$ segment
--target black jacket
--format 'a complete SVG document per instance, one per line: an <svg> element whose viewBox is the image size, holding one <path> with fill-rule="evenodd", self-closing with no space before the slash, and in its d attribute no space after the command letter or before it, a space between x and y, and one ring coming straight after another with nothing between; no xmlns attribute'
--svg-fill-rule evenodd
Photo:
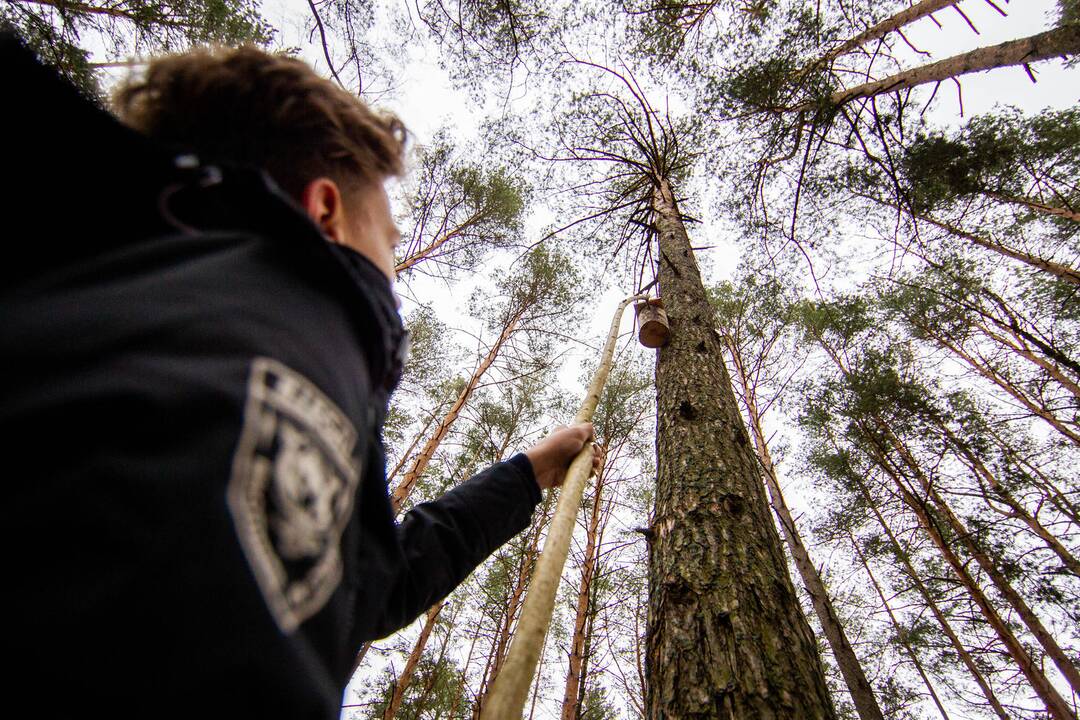
<svg viewBox="0 0 1080 720"><path fill-rule="evenodd" d="M3 216L21 219L21 231L8 233L0 280L0 426L9 487L5 528L9 551L9 654L17 669L8 681L15 698L32 701L36 717L84 716L336 718L355 653L361 643L404 626L461 582L486 556L526 526L541 494L523 455L482 472L435 501L418 505L396 525L388 499L380 430L400 368L396 353L403 334L388 282L366 258L328 242L306 217L257 172L189 166L113 121L5 37L0 40L0 62L15 79L21 108L0 120L9 184Z"/></svg>

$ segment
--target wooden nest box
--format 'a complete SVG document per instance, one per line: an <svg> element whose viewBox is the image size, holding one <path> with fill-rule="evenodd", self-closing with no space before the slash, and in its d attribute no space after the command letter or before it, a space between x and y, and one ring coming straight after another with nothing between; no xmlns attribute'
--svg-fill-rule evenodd
<svg viewBox="0 0 1080 720"><path fill-rule="evenodd" d="M659 297L635 304L635 307L639 341L644 346L650 348L659 348L667 344L670 338L670 330L667 315L662 301Z"/></svg>

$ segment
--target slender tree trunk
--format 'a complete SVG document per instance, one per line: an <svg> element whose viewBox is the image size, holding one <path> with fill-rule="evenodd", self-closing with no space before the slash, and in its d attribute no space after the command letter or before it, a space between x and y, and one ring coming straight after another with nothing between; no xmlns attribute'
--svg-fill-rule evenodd
<svg viewBox="0 0 1080 720"><path fill-rule="evenodd" d="M980 235L966 231L953 225L943 222L922 214L915 214L916 218L936 226L956 236L967 240L978 246L992 251L1006 257L1017 260L1038 270L1046 272L1064 281L1074 285L1080 285L1080 271L1062 264L1004 246Z"/></svg>
<svg viewBox="0 0 1080 720"><path fill-rule="evenodd" d="M395 466L387 475L386 479L388 484L397 476L408 461L413 456L413 452L420 441L427 433L431 426L434 422L437 415L433 413L425 423L424 427L414 436L409 446L400 457Z"/></svg>
<svg viewBox="0 0 1080 720"><path fill-rule="evenodd" d="M550 635L546 635L541 646L536 673L533 682L528 720L533 720L535 713L536 705L539 695L539 686L541 681L546 649Z"/></svg>
<svg viewBox="0 0 1080 720"><path fill-rule="evenodd" d="M983 194L1000 202L1023 206L1041 213L1063 218L1076 222L1080 222L1080 213L1068 208L1052 205L1048 205L1032 198L1026 197L1014 196L987 190Z"/></svg>
<svg viewBox="0 0 1080 720"><path fill-rule="evenodd" d="M648 718L830 720L835 717L815 641L801 610L787 570L780 540L771 521L758 466L738 410L713 317L683 222L668 183L662 180L654 192L653 211L660 252L659 282L671 325L671 343L659 350L656 368L657 398L657 475L655 519L650 550L650 605L647 649Z"/></svg>
<svg viewBox="0 0 1080 720"><path fill-rule="evenodd" d="M889 539L895 555L904 568L907 575L934 615L952 646L1000 720L1011 720L1008 714L964 645L952 627L944 613L923 582L919 574L912 565L905 549L902 547L878 509L876 504L862 480L855 475L854 479L882 530Z"/></svg>
<svg viewBox="0 0 1080 720"><path fill-rule="evenodd" d="M872 457L893 481L906 505L910 508L996 632L1033 688L1043 701L1054 720L1076 720L1071 709L1005 623L960 559L948 544L922 499L916 497L901 479L901 473L888 458L888 450L879 444L879 436L859 420L858 426ZM874 416L874 429L885 438L919 482L922 492L933 500L938 511L945 516L954 533L976 561L986 572L1009 604L1013 607L1071 685L1077 672L1057 644L996 567L977 545L963 526L936 492L918 464L884 421ZM819 337L819 343L846 379L851 375L835 350Z"/></svg>
<svg viewBox="0 0 1080 720"><path fill-rule="evenodd" d="M391 698L383 714L384 720L393 720L399 709L405 693L410 685L415 671L439 614L444 606L444 602L440 602L428 609L421 632L403 669L395 682Z"/></svg>
<svg viewBox="0 0 1080 720"><path fill-rule="evenodd" d="M836 106L858 99L870 98L883 93L904 90L932 82L939 82L967 74L999 68L1032 63L1056 57L1076 54L1080 49L1080 24L1069 24L1037 35L978 49L895 74L885 78L833 93L829 100L832 105ZM792 109L798 111L811 109L813 105L808 103Z"/></svg>
<svg viewBox="0 0 1080 720"><path fill-rule="evenodd" d="M476 213L453 229L438 236L427 245L416 250L408 255L395 265L395 275L399 276L404 272L414 267L435 253L450 240L461 235L464 231L484 218L484 213Z"/></svg>
<svg viewBox="0 0 1080 720"><path fill-rule="evenodd" d="M502 348L517 329L521 317L520 313L513 316L489 351L475 370L456 400L417 456L401 481L393 491L391 501L395 512L399 512L433 457L440 444L445 438L465 405L478 385L480 380L496 359Z"/></svg>
<svg viewBox="0 0 1080 720"><path fill-rule="evenodd" d="M47 6L62 11L91 15L102 15L128 21L138 25L146 25L151 24L173 28L190 30L196 26L192 23L174 19L157 12L146 14L144 7L122 8L122 6L112 7L95 6L73 0L14 0L14 2Z"/></svg>
<svg viewBox="0 0 1080 720"><path fill-rule="evenodd" d="M910 508L939 551L966 589L988 622L998 635L1019 668L1046 706L1048 712L1054 720L1076 720L1068 705L1007 625L978 584L968 571L966 565L954 552L935 522L925 504L910 491L893 466L885 457L883 449L878 448L872 451L878 464L892 479L906 505ZM864 435L872 446L877 446L874 437L864 431Z"/></svg>
<svg viewBox="0 0 1080 720"><path fill-rule="evenodd" d="M908 449L884 422L878 420L880 429L887 435L891 444L917 479L923 493L933 501L935 508L946 520L955 535L991 580L998 591L1021 618L1029 631L1036 639L1075 692L1080 694L1080 672L1042 623L1038 617L993 560L976 540L940 495Z"/></svg>
<svg viewBox="0 0 1080 720"><path fill-rule="evenodd" d="M427 701L439 678L438 668L442 668L450 645L450 641L460 610L460 605L456 605L454 612L447 622L447 629L444 635L438 654L434 664L436 671L430 674L416 702L417 710L415 720L420 720ZM435 720L441 715L441 707L437 712ZM447 716L453 718L452 712ZM441 604L445 607L446 601Z"/></svg>
<svg viewBox="0 0 1080 720"><path fill-rule="evenodd" d="M987 504L991 503L990 492L1000 501L1009 507L1011 516L1020 520L1055 553L1069 572L1080 577L1080 561L1036 518L1003 486L975 453L941 421L937 419L937 424L941 427L947 439L963 456L980 482Z"/></svg>
<svg viewBox="0 0 1080 720"><path fill-rule="evenodd" d="M601 508L604 474L602 467L596 479L596 488L593 495L593 503L586 532L586 544L577 599L574 628L571 645L560 720L576 720L580 713L580 690L584 688L583 675L584 658L586 651L586 634L590 609L590 594L599 544L597 538L602 512Z"/></svg>
<svg viewBox="0 0 1080 720"><path fill-rule="evenodd" d="M1023 337L1010 332L1014 340L993 331L986 324L979 322L973 322L971 326L976 328L989 338L1043 371L1052 379L1059 384L1075 397L1080 400L1080 386L1051 361L1033 352L1027 347Z"/></svg>
<svg viewBox="0 0 1080 720"><path fill-rule="evenodd" d="M474 717L480 717L495 680L505 660L512 637L514 624L522 605L536 556L542 529L546 521L546 514L534 521L533 528L517 568L517 574L507 596L501 622L493 640L492 651L474 710Z"/></svg>
<svg viewBox="0 0 1080 720"><path fill-rule="evenodd" d="M762 469L771 504L804 585L811 598L813 606L849 691L859 717L863 720L883 720L883 715L866 675L848 639L819 573L811 559L784 498L776 476L776 472L764 433L754 390L743 365L741 354L729 338L725 339L748 415L751 435Z"/></svg>
<svg viewBox="0 0 1080 720"><path fill-rule="evenodd" d="M1018 261L1040 271L1045 272L1073 285L1080 285L1080 270L1005 246L981 235L970 232L950 223L942 221L925 214L916 212L910 214L916 219L928 223L957 237L967 240L973 244L1001 255ZM858 193L860 197L868 198L880 204L899 210L898 206L867 194Z"/></svg>
<svg viewBox="0 0 1080 720"><path fill-rule="evenodd" d="M987 429L1003 452L1008 460L1018 467L1026 467L1031 473L1030 478L1034 484L1040 487L1045 497L1049 501L1076 526L1080 527L1080 507L1070 500L1054 481L1047 477L1038 466L1025 457L996 431L991 425Z"/></svg>
<svg viewBox="0 0 1080 720"><path fill-rule="evenodd" d="M955 343L936 332L924 324L913 322L916 328L963 360L975 371L996 385L1009 395L1019 402L1034 415L1041 418L1057 431L1076 444L1080 446L1080 434L1070 429L1055 415L1028 397L1025 393L1003 378L995 371L977 360Z"/></svg>
<svg viewBox="0 0 1080 720"><path fill-rule="evenodd" d="M939 10L955 5L960 0L923 0L891 16L860 33L823 55L817 64L824 65L834 59L871 41L875 40L931 14Z"/></svg>
<svg viewBox="0 0 1080 720"><path fill-rule="evenodd" d="M934 688L917 654L905 637L905 632L895 616L884 592L873 573L855 538L849 531L848 536L853 548L874 588L889 618L897 639L911 660L941 715L944 720L949 720L949 716Z"/></svg>

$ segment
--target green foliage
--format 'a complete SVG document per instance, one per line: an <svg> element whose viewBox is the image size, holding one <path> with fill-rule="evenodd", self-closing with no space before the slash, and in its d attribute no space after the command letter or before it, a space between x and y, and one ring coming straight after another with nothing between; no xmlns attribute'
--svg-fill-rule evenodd
<svg viewBox="0 0 1080 720"><path fill-rule="evenodd" d="M76 44L73 39L51 23L43 21L37 14L16 6L6 4L0 7L0 31L14 31L42 62L55 68L87 97L99 103L104 103L104 97L93 68L90 63L90 53Z"/></svg>
<svg viewBox="0 0 1080 720"><path fill-rule="evenodd" d="M589 682L578 718L580 720L619 720L621 715L609 699L607 691L598 681Z"/></svg>
<svg viewBox="0 0 1080 720"><path fill-rule="evenodd" d="M466 718L471 702L463 673L451 657L439 657L437 650L425 648L417 665L414 674L395 717L416 720L451 720ZM374 682L375 686L384 688L380 695L368 705L363 716L372 720L381 720L392 697L396 676L391 668L386 668Z"/></svg>
<svg viewBox="0 0 1080 720"><path fill-rule="evenodd" d="M482 314L488 320L490 328L500 330L514 317L520 317L532 324L548 325L558 320L564 321L580 294L580 273L566 255L545 245L541 245L524 255L510 272L501 275L495 283L500 302L488 306Z"/></svg>
<svg viewBox="0 0 1080 720"><path fill-rule="evenodd" d="M122 0L118 3L99 0L59 0L37 3L26 0L12 0L0 8L0 21L13 27L44 61L54 65L91 97L100 98L100 92L87 48L103 44L108 58L113 59L132 53L171 52L198 44L214 43L232 45L249 42L266 46L276 33L260 13L259 0Z"/></svg>
<svg viewBox="0 0 1080 720"><path fill-rule="evenodd" d="M490 250L520 246L523 233L523 217L531 192L520 173L487 157L474 161L462 156L463 152L449 137L449 130L443 129L432 142L418 151L405 199L408 213L403 223L407 228L398 263L409 268L416 267L426 274L439 274L447 278L459 270L474 268Z"/></svg>
<svg viewBox="0 0 1080 720"><path fill-rule="evenodd" d="M1059 15L1058 22L1059 26L1080 22L1080 0L1058 0Z"/></svg>
<svg viewBox="0 0 1080 720"><path fill-rule="evenodd" d="M492 2L488 0L424 0L415 4L420 21L431 37L443 50L442 63L456 80L477 93L491 80L512 79L514 73L527 62L531 54L544 48L542 42L558 32L558 23L545 6L523 0L508 0L504 2Z"/></svg>
<svg viewBox="0 0 1080 720"><path fill-rule="evenodd" d="M736 0L713 0L706 2L687 0L621 0L623 12L631 19L628 30L631 47L636 56L658 64L669 64L681 60L692 60L696 50L716 36L731 30L725 25L731 25L735 31L756 36L763 32L778 4L777 0L755 0L751 2Z"/></svg>
<svg viewBox="0 0 1080 720"><path fill-rule="evenodd" d="M1080 173L1080 109L1046 110L1034 116L1025 116L1018 108L1006 108L998 113L978 116L954 134L941 131L922 132L905 149L899 164L913 208L919 212L931 211L944 203L977 193L992 192L1013 196L1026 196L1032 183L1050 188L1061 197L1056 204L1076 204L1080 199L1076 186Z"/></svg>

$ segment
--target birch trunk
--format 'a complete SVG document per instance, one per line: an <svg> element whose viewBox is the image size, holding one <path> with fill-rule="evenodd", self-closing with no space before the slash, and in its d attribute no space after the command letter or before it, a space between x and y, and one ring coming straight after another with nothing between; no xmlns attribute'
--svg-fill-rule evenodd
<svg viewBox="0 0 1080 720"><path fill-rule="evenodd" d="M671 343L659 350L656 368L657 398L657 477L655 518L650 549L650 598L647 649L648 694L647 717L794 720L831 720L835 716L814 638L800 608L769 511L757 463L738 409L723 357L723 349L683 222L668 182L662 181L654 192L653 208L660 253L659 282L671 325Z"/></svg>
<svg viewBox="0 0 1080 720"><path fill-rule="evenodd" d="M804 585L811 598L813 606L861 720L883 720L883 715L866 675L848 639L819 573L811 559L784 498L776 475L776 471L763 430L755 392L751 385L740 354L732 342L728 339L726 343L736 373L744 404L747 410L751 435L762 469L771 504Z"/></svg>

